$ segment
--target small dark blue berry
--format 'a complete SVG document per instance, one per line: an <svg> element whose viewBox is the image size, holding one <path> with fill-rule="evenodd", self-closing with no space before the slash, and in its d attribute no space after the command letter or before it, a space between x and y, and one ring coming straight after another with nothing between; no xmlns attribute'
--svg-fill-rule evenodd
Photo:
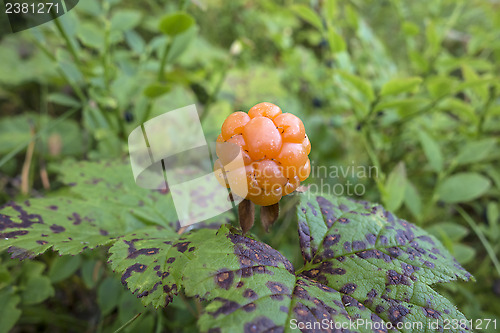
<svg viewBox="0 0 500 333"><path fill-rule="evenodd" d="M314 97L312 101L312 103L315 108L319 108L322 107L322 100L317 97Z"/></svg>
<svg viewBox="0 0 500 333"><path fill-rule="evenodd" d="M128 123L132 122L134 120L134 116L132 112L128 111L127 110L124 114L125 121Z"/></svg>

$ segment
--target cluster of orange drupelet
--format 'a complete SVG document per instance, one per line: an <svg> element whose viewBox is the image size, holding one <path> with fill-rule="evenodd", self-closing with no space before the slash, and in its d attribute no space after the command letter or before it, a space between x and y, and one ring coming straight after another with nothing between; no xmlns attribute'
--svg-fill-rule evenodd
<svg viewBox="0 0 500 333"><path fill-rule="evenodd" d="M295 191L301 182L309 177L311 166L308 156L311 150L311 145L302 122L298 117L290 113L283 113L279 106L265 102L253 106L248 113L242 112L233 112L223 123L221 133L218 137L216 151L218 158L214 166L216 177L223 186L230 187L232 192L261 206L268 206L278 203L282 197ZM244 166L235 162L235 157L241 152Z"/></svg>

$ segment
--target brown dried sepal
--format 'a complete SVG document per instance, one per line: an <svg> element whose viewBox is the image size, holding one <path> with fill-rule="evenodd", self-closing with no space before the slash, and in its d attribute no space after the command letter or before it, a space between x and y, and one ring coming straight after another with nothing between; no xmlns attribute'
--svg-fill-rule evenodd
<svg viewBox="0 0 500 333"><path fill-rule="evenodd" d="M267 233L268 231L269 233L269 227L273 225L273 224L277 219L279 215L279 203L278 203L268 206L262 206L261 209L260 214L261 222Z"/></svg>
<svg viewBox="0 0 500 333"><path fill-rule="evenodd" d="M243 235L244 235L251 229L254 224L255 216L255 205L250 200L244 199L244 200L240 202L239 207L238 205L239 220Z"/></svg>

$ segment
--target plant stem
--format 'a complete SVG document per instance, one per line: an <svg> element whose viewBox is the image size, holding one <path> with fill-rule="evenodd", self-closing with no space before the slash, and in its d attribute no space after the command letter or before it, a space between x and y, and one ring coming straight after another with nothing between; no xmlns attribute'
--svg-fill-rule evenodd
<svg viewBox="0 0 500 333"><path fill-rule="evenodd" d="M65 41L69 50L78 66L82 69L83 65L74 47L74 46L66 32L62 26L58 17L54 20L57 30L58 30Z"/></svg>
<svg viewBox="0 0 500 333"><path fill-rule="evenodd" d="M488 112L491 108L491 103L495 100L496 96L496 91L495 87L492 87L489 93L489 96L483 107L481 112L477 130L477 137L480 137L483 133L484 128L484 124L488 114Z"/></svg>
<svg viewBox="0 0 500 333"><path fill-rule="evenodd" d="M165 81L165 74L164 72L168 56L169 52L170 52L172 43L173 43L173 39L169 41L167 41L165 48L165 50L163 54L158 72L158 78L157 76L158 81L163 82Z"/></svg>
<svg viewBox="0 0 500 333"><path fill-rule="evenodd" d="M114 332L114 333L118 333L125 329L126 328L134 322L142 313L139 313L136 315L123 325Z"/></svg>
<svg viewBox="0 0 500 333"><path fill-rule="evenodd" d="M484 235L482 231L476 223L465 210L464 210L459 206L454 207L464 219L468 223L471 228L476 234L480 240L489 256L499 276L500 276L500 264L496 256L495 252Z"/></svg>
<svg viewBox="0 0 500 333"><path fill-rule="evenodd" d="M81 103L83 104L86 102L86 98L83 92L78 85L77 85L69 79L61 69L62 68L58 67L58 71L61 75L61 76L65 78L67 82L72 88L75 92ZM57 60L55 56L51 54L47 48L37 40L35 38L33 41L37 46L46 56L52 60L52 61L57 62Z"/></svg>

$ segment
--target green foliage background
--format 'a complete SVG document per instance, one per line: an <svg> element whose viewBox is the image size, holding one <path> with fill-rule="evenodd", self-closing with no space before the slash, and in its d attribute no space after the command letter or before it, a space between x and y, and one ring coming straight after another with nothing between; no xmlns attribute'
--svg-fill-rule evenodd
<svg viewBox="0 0 500 333"><path fill-rule="evenodd" d="M427 230L442 242L452 255L478 280L474 283L453 282L437 288L470 319L495 318L500 326L500 212L500 153L497 145L500 134L500 3L488 0L454 1L368 1L348 0L310 1L219 0L174 1L83 0L75 9L52 23L0 38L0 203L36 197L69 195L60 177L62 161L120 159L127 155L126 135L145 120L181 106L197 103L207 138L215 140L223 120L234 110L247 110L260 101L270 101L302 118L312 144L311 160L316 171L306 182L321 189L383 204L387 209ZM32 261L13 261L6 252L0 256L0 304L8 304L0 312L0 331L45 330L114 331L140 312L147 312L127 328L131 331L151 331L159 327L172 331L195 331L200 304L191 298L179 297L163 311L146 310L107 267L107 248L100 249L62 258L49 251ZM297 268L302 260L296 230L290 217L294 200L283 200L281 217L269 235L255 226L255 235L285 255ZM330 177L320 167L376 167L378 177L363 177L357 173ZM357 195L352 184L361 184L364 191Z"/></svg>

